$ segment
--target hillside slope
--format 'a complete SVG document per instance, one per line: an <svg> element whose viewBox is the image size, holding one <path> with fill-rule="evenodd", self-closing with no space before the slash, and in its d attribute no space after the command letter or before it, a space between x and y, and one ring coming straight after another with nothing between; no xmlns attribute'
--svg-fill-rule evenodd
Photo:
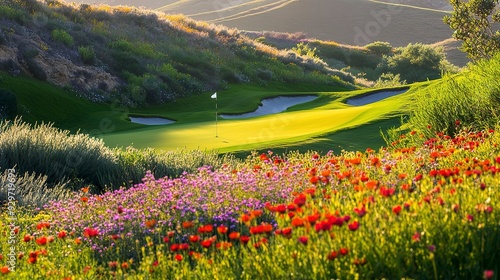
<svg viewBox="0 0 500 280"><path fill-rule="evenodd" d="M289 50L279 50L251 39L234 29L193 20L181 15L170 15L136 8L69 4L57 1L9 0L0 4L0 70L8 71L12 75L26 74L38 79L45 80L57 85L70 88L92 101L107 101L119 99L121 103L131 106L160 103L203 92L225 88L230 83L249 83L264 84L270 82L296 83L305 82L353 87L333 76L335 72L319 59L299 55Z"/></svg>

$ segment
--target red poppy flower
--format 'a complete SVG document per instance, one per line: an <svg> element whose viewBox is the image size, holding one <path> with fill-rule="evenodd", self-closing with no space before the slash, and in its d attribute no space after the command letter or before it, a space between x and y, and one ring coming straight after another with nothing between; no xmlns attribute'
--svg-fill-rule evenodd
<svg viewBox="0 0 500 280"><path fill-rule="evenodd" d="M190 242L195 243L199 241L200 240L200 236L196 235L190 235L188 239L189 239Z"/></svg>
<svg viewBox="0 0 500 280"><path fill-rule="evenodd" d="M234 240L239 239L240 237L240 233L238 232L232 232L228 235L229 239Z"/></svg>
<svg viewBox="0 0 500 280"><path fill-rule="evenodd" d="M41 237L36 239L36 243L39 245L43 246L47 244L47 238L44 236Z"/></svg>
<svg viewBox="0 0 500 280"><path fill-rule="evenodd" d="M344 256L348 254L349 250L346 248L341 248L339 251L340 254Z"/></svg>
<svg viewBox="0 0 500 280"><path fill-rule="evenodd" d="M412 240L415 242L420 242L421 234L419 232L415 232L413 236L412 235Z"/></svg>
<svg viewBox="0 0 500 280"><path fill-rule="evenodd" d="M327 231L331 230L332 224L329 220L326 220L318 222L315 225L315 229L317 232L322 231Z"/></svg>
<svg viewBox="0 0 500 280"><path fill-rule="evenodd" d="M93 228L85 228L84 231L84 236L88 238L91 238L97 236L99 233L97 229Z"/></svg>
<svg viewBox="0 0 500 280"><path fill-rule="evenodd" d="M366 213L366 209L364 205L363 206L359 208L359 207L354 208L354 212L360 217L363 217Z"/></svg>
<svg viewBox="0 0 500 280"><path fill-rule="evenodd" d="M83 196L83 197L80 198L80 200L84 203L88 202L88 197Z"/></svg>
<svg viewBox="0 0 500 280"><path fill-rule="evenodd" d="M314 214L310 215L306 217L308 222L312 225L316 223L316 222L320 217L320 215L318 214Z"/></svg>
<svg viewBox="0 0 500 280"><path fill-rule="evenodd" d="M176 253L175 258L177 261L182 261L183 260L183 256L179 254L177 254Z"/></svg>
<svg viewBox="0 0 500 280"><path fill-rule="evenodd" d="M63 239L67 236L67 235L66 231L62 231L58 233L58 238Z"/></svg>
<svg viewBox="0 0 500 280"><path fill-rule="evenodd" d="M299 207L303 206L306 202L306 195L302 194L299 195L299 196L294 199L293 203L297 205Z"/></svg>
<svg viewBox="0 0 500 280"><path fill-rule="evenodd" d="M276 206L276 210L277 212L282 214L285 213L286 213L287 209L286 205L282 204Z"/></svg>
<svg viewBox="0 0 500 280"><path fill-rule="evenodd" d="M117 208L117 212L118 214L122 214L124 209L123 208L122 206L118 206Z"/></svg>
<svg viewBox="0 0 500 280"><path fill-rule="evenodd" d="M213 229L213 226L211 225L206 225L202 226L198 228L198 232L201 234L206 233L212 233Z"/></svg>
<svg viewBox="0 0 500 280"><path fill-rule="evenodd" d="M31 264L35 264L37 260L37 258L35 257L29 257L27 261L27 262Z"/></svg>
<svg viewBox="0 0 500 280"><path fill-rule="evenodd" d="M392 208L392 212L397 215L399 215L402 209L403 208L399 205L397 205Z"/></svg>
<svg viewBox="0 0 500 280"><path fill-rule="evenodd" d="M206 239L202 241L201 240L201 244L200 242L201 246L203 246L204 248L208 248L211 247L212 243L212 239Z"/></svg>
<svg viewBox="0 0 500 280"><path fill-rule="evenodd" d="M23 241L26 242L28 242L32 240L32 236L31 236L28 234L27 234L23 237Z"/></svg>
<svg viewBox="0 0 500 280"><path fill-rule="evenodd" d="M354 231L356 231L359 227L359 222L357 221L355 221L349 224L348 225L349 230Z"/></svg>
<svg viewBox="0 0 500 280"><path fill-rule="evenodd" d="M308 241L308 237L306 236L300 236L302 237L298 237L298 241L303 244L306 245L307 245Z"/></svg>
<svg viewBox="0 0 500 280"><path fill-rule="evenodd" d="M241 236L240 238L240 242L245 245L250 241L250 237L248 236Z"/></svg>
<svg viewBox="0 0 500 280"><path fill-rule="evenodd" d="M226 234L228 231L228 227L226 226L222 225L218 227L217 226L217 230L219 234Z"/></svg>
<svg viewBox="0 0 500 280"><path fill-rule="evenodd" d="M178 251L180 249L180 245L175 243L170 246L170 250L174 252Z"/></svg>
<svg viewBox="0 0 500 280"><path fill-rule="evenodd" d="M43 228L49 229L50 227L50 223L46 222L41 222L37 224L37 229L40 230L45 229Z"/></svg>
<svg viewBox="0 0 500 280"><path fill-rule="evenodd" d="M252 210L250 214L252 216L250 217L256 218L260 217L263 213L263 211L259 209L257 210Z"/></svg>
<svg viewBox="0 0 500 280"><path fill-rule="evenodd" d="M291 237L292 233L292 228L288 227L287 228L283 228L281 231L281 234L286 237L289 238Z"/></svg>
<svg viewBox="0 0 500 280"><path fill-rule="evenodd" d="M336 251L334 251L330 252L327 256L327 259L330 260L335 260L333 259L337 258L338 254Z"/></svg>
<svg viewBox="0 0 500 280"><path fill-rule="evenodd" d="M483 278L486 280L488 280L492 279L494 275L494 271L492 270L485 270L483 274Z"/></svg>
<svg viewBox="0 0 500 280"><path fill-rule="evenodd" d="M170 241L169 238L170 237L164 237L163 240L166 244L167 243Z"/></svg>
<svg viewBox="0 0 500 280"><path fill-rule="evenodd" d="M179 249L182 250L186 251L189 250L189 246L190 248L189 244L185 243L183 243L179 245Z"/></svg>

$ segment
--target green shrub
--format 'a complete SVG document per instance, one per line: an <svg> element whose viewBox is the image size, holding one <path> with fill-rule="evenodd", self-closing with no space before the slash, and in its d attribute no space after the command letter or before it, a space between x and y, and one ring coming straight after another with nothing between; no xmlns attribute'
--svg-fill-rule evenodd
<svg viewBox="0 0 500 280"><path fill-rule="evenodd" d="M95 60L95 54L94 50L92 46L80 46L78 49L78 50L80 57L85 64L89 64L90 65L94 64Z"/></svg>
<svg viewBox="0 0 500 280"><path fill-rule="evenodd" d="M17 113L17 100L16 95L12 92L8 90L0 88L0 121L2 120L9 119L13 119L16 117Z"/></svg>
<svg viewBox="0 0 500 280"><path fill-rule="evenodd" d="M500 54L497 54L493 59L481 61L476 65L470 66L469 70L460 75L453 76L449 75L445 76L441 82L417 92L410 120L410 126L414 129L422 132L427 136L432 137L435 131L442 131L449 135L453 135L460 127L465 126L478 130L492 127L500 121L500 82L498 78L500 75Z"/></svg>
<svg viewBox="0 0 500 280"><path fill-rule="evenodd" d="M128 147L125 149L115 149L114 152L118 160L121 178L126 178L132 182L140 182L147 170L152 172L157 178L166 177L177 177L185 172L189 173L194 172L200 167L205 166L219 167L225 164L232 164L237 161L234 156L228 155L221 157L216 151L184 150L186 149L164 152L159 152L151 148L143 149L136 149L132 147Z"/></svg>
<svg viewBox="0 0 500 280"><path fill-rule="evenodd" d="M435 79L440 78L442 73L451 69L450 64L445 57L444 51L442 47L437 48L419 43L414 44L410 44L405 47L396 48L393 55L384 55L382 61L376 69L381 73L385 73L400 74L402 80L405 80L409 83L420 81L424 81L428 79Z"/></svg>
<svg viewBox="0 0 500 280"><path fill-rule="evenodd" d="M32 126L17 120L13 121L5 121L0 123L0 148L2 152L0 156L0 169L6 169L15 167L19 174L30 173L47 176L47 185L54 186L66 182L70 182L74 185L79 183L86 184L93 184L102 190L109 181L107 180L117 172L117 161L111 150L105 147L102 141L83 134L70 135L68 131L63 131L46 124Z"/></svg>
<svg viewBox="0 0 500 280"><path fill-rule="evenodd" d="M37 79L43 81L47 80L47 75L43 67L33 58L27 58L26 61L26 63L31 74Z"/></svg>
<svg viewBox="0 0 500 280"><path fill-rule="evenodd" d="M387 42L383 42L377 41L366 45L365 48L369 50L372 53L380 56L385 55L387 55L391 53L393 48L391 44Z"/></svg>
<svg viewBox="0 0 500 280"><path fill-rule="evenodd" d="M74 39L73 38L69 33L62 29L56 29L52 31L52 39L57 42L61 43L67 46L71 45L74 43Z"/></svg>

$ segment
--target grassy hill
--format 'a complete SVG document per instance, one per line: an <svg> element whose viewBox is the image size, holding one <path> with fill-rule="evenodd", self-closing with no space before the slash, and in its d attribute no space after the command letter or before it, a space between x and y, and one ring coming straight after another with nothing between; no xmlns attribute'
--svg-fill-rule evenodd
<svg viewBox="0 0 500 280"><path fill-rule="evenodd" d="M309 38L337 42L341 44L363 46L374 41L386 41L397 47L417 42L431 44L445 41L451 37L452 31L442 20L443 16L451 10L448 1L401 0L397 1L347 0L327 0L289 1L275 0L253 1L209 1L197 0L175 1L171 0L140 2L132 0L115 0L113 1L99 1L95 3L106 3L112 5L121 5L142 6L168 13L180 13L196 19L252 31L271 31L293 33L302 32ZM468 60L464 54L457 50L457 43L446 44L448 59L453 63L460 66L464 66ZM78 0L77 3L91 3L85 0Z"/></svg>
<svg viewBox="0 0 500 280"><path fill-rule="evenodd" d="M83 97L95 102L109 102L119 98L121 103L131 106L166 102L205 91L223 89L229 84L265 84L270 82L299 83L303 82L353 87L333 76L334 72L322 60L299 55L289 50L279 50L251 39L235 29L193 20L180 15L171 15L128 7L95 6L71 4L60 2L27 1L5 1L0 6L0 20L2 24L0 39L0 69L9 72L13 75L26 74L38 79L75 90Z"/></svg>

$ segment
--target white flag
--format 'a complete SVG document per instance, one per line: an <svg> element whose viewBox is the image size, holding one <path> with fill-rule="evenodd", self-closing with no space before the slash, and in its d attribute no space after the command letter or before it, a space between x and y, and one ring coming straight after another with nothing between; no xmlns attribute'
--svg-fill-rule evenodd
<svg viewBox="0 0 500 280"><path fill-rule="evenodd" d="M216 99L217 97L217 93L215 92L211 97L212 99Z"/></svg>

